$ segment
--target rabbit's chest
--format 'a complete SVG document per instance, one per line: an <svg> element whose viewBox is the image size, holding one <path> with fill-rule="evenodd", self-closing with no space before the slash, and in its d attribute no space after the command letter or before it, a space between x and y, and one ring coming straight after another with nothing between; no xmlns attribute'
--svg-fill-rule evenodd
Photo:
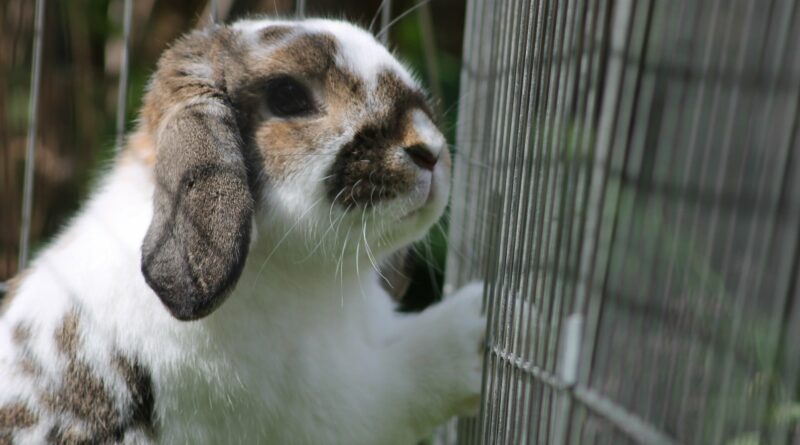
<svg viewBox="0 0 800 445"><path fill-rule="evenodd" d="M171 420L166 424L160 440L164 443L186 442L195 443L253 443L252 439L264 443L339 443L341 427L360 415L350 409L363 405L359 401L364 388L353 386L353 373L366 372L379 359L369 341L368 323L353 313L315 315L304 308L286 308L256 318L240 314L237 329L226 329L226 343L195 358L180 372L169 375L160 389L159 417Z"/></svg>

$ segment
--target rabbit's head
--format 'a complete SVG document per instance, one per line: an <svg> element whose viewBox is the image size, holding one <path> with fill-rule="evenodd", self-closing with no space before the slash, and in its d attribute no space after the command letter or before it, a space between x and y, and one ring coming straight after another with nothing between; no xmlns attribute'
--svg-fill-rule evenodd
<svg viewBox="0 0 800 445"><path fill-rule="evenodd" d="M215 309L234 286L246 260L253 227L258 227L259 241L292 253L294 261L328 262L335 267L344 257L365 256L373 264L423 235L441 215L448 197L450 160L444 138L435 125L424 92L405 68L366 31L344 22L325 20L283 21L249 20L192 33L179 40L162 56L144 102L141 121L154 146L156 187L153 218L142 247L142 270L147 281L175 317L185 320L201 318Z"/></svg>

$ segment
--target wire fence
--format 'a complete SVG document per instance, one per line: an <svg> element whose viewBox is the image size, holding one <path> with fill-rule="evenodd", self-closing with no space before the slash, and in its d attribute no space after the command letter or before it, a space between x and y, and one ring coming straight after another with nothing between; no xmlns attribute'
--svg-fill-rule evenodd
<svg viewBox="0 0 800 445"><path fill-rule="evenodd" d="M442 436L445 443L628 444L800 444L800 261L800 170L798 112L800 97L800 8L795 0L511 0L507 1L469 0L464 45L452 219L463 223L451 228L445 289L451 290L472 278L485 278L489 326L481 413L477 419L463 419Z"/></svg>

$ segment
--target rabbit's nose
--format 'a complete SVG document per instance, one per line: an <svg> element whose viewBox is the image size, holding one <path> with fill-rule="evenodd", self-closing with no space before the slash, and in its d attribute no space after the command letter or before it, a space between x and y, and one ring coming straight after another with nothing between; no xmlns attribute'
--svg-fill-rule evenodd
<svg viewBox="0 0 800 445"><path fill-rule="evenodd" d="M437 163L439 158L433 153L429 147L423 144L415 144L404 148L405 151L416 165L425 170L432 171Z"/></svg>

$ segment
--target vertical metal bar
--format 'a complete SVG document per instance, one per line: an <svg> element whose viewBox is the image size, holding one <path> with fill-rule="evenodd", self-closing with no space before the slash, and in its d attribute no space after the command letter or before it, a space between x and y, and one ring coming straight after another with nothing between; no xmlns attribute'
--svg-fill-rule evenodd
<svg viewBox="0 0 800 445"><path fill-rule="evenodd" d="M304 18L306 13L306 0L296 0L295 7L295 14L297 18Z"/></svg>
<svg viewBox="0 0 800 445"><path fill-rule="evenodd" d="M709 229L705 229L706 218L702 215L704 210L700 205L695 205L691 226L691 244L704 239L701 231L708 232L704 235L706 241L701 256L706 262L711 260L719 221L721 185L720 181L724 178L731 152L731 140L724 141L720 145L723 154L712 157L715 133L723 133L724 138L730 136L725 134L726 123L732 116L738 104L738 93L733 93L734 104L723 104L727 87L719 76L715 80L710 104L711 110L708 120L710 124L701 125L697 122L692 129L692 150L698 149L701 156L700 175L693 185L691 180L687 181L688 190L696 189L700 193L705 193L707 184L714 191L711 206L711 219ZM688 438L694 428L694 440L702 436L704 424L700 424L696 419L704 417L692 413L695 409L687 409L691 394L700 393L705 398L709 396L706 383L717 379L707 378L714 359L712 354L703 354L697 332L697 323L692 323L689 330L690 342L685 378L678 413L684 417L677 432L678 438ZM713 70L725 69L732 51L728 49L742 31L741 24L735 20L735 14L722 15L723 8L730 7L735 10L735 6L720 0L715 2L712 16L721 15L719 20L723 27L722 46L715 41L716 34L708 33L707 50L709 65ZM723 311L724 290L710 288L709 267L705 267L699 282L702 296L711 295L709 303L714 306L712 319L715 324L720 322L720 315ZM694 318L696 309L705 305L688 304L681 309L685 317ZM741 74L744 50L744 45L740 50L736 76ZM691 285L691 273L684 274L683 286L687 290ZM724 276L729 263L727 257L723 262L721 276ZM752 21L749 17L744 32L748 36ZM701 375L701 385L692 379L692 375ZM730 116L727 120L717 116L727 112ZM705 132L705 141L701 142L701 132ZM732 243L725 242L728 248ZM699 368L696 359L700 360ZM719 56L718 62L713 61Z"/></svg>
<svg viewBox="0 0 800 445"><path fill-rule="evenodd" d="M469 211L475 208L477 203L474 198L476 190L470 189L478 173L471 163L477 153L475 140L477 136L476 121L477 104L480 100L479 58L480 54L479 40L482 36L480 20L484 14L476 13L480 5L475 1L468 1L467 4L462 54L462 64L460 76L460 99L458 103L458 111L455 147L453 151L453 191L449 214L450 220L444 291L446 295L452 292L468 278L473 278L474 269L470 262L474 261L471 246L467 247L476 239L477 218Z"/></svg>
<svg viewBox="0 0 800 445"><path fill-rule="evenodd" d="M758 408L760 437L765 437L767 443L796 443L800 437L792 441L792 424L770 425L776 407L795 396L800 379L800 355L797 351L796 341L800 336L800 277L797 273L800 269L800 209L796 205L800 192L798 145L800 138L800 84L791 85L796 97L793 104L793 118L787 134L786 149L776 210L777 214L769 233L771 238L767 244L776 250L789 250L774 263L780 267L777 277L786 277L785 282L776 285L779 305L773 313L774 320L779 320L776 348L766 375L778 376L769 388L762 406ZM797 38L791 39L789 35L800 33L799 23L800 13L797 2L785 5L789 11L780 11L777 17L786 21L785 31L776 33L780 42L774 62L780 65L793 59L792 54L797 54ZM770 85L771 98L778 96L777 84L783 73L791 72L793 67L787 63L782 70L779 66L773 67L773 79ZM795 227L788 236L781 236L781 226L788 228ZM800 63L800 59L794 57L795 70ZM755 287L761 290L762 282ZM787 244L794 247L786 249Z"/></svg>
<svg viewBox="0 0 800 445"><path fill-rule="evenodd" d="M573 199L567 224L568 238L567 242L570 289L564 293L569 299L569 307L564 308L571 313L568 318L560 374L567 387L557 414L559 423L555 427L554 444L563 445L569 443L573 429L582 427L586 417L577 417L573 405L572 388L577 381L581 346L583 336L585 315L581 310L576 308L576 294L579 284L578 268L585 243L583 225L585 220L586 188L588 184L586 170L590 149L587 136L593 132L594 101L592 91L597 88L597 60L599 51L595 42L596 31L603 27L598 24L603 5L592 2L580 1L580 18L575 28L581 33L575 51L577 59L574 115L576 131L573 137L568 139L568 143L573 144L574 168L575 172L572 178ZM578 440L579 435L575 435L572 440Z"/></svg>
<svg viewBox="0 0 800 445"><path fill-rule="evenodd" d="M534 182L527 187L530 203L526 212L525 225L529 226L531 235L526 241L526 282L523 288L525 293L529 295L525 326L525 331L527 336L524 347L526 359L541 368L542 364L539 358L539 338L543 328L541 310L546 297L542 291L540 275L543 268L542 263L544 232L542 226L547 199L547 179L550 168L547 157L547 147L542 142L545 132L543 117L546 112L551 71L548 64L552 59L552 36L555 31L554 6L550 0L540 0L531 11L535 18L533 61L531 68L532 81L536 87L531 94L529 109L530 117L528 126L525 130L526 145L530 147L530 176ZM543 402L545 386L535 378L526 390L523 422L527 425L527 443L537 442L540 433L538 420L542 417Z"/></svg>
<svg viewBox="0 0 800 445"><path fill-rule="evenodd" d="M543 254L540 269L543 273L540 287L545 303L540 309L543 314L542 330L540 334L542 348L540 366L549 372L556 374L557 346L560 340L561 315L564 301L559 297L559 264L561 260L561 212L567 200L564 180L567 176L568 166L566 159L567 150L564 146L562 136L568 124L563 120L567 104L565 98L569 64L571 59L570 52L572 25L571 15L574 11L565 0L559 0L556 6L554 35L549 57L550 63L548 68L551 85L545 107L546 115L543 133L543 142L547 150L547 162L548 168L546 189L547 203L540 226L544 236L542 242ZM551 443L555 418L554 403L556 399L556 388L548 387L545 391L539 424L540 428L539 438L541 443Z"/></svg>
<svg viewBox="0 0 800 445"><path fill-rule="evenodd" d="M425 58L428 83L431 93L436 101L438 106L443 101L443 95L441 85L435 36L432 15L430 9L430 2L425 2L419 9L419 15L420 29L423 46L423 51Z"/></svg>
<svg viewBox="0 0 800 445"><path fill-rule="evenodd" d="M673 79L654 67L657 91L662 90L663 103L660 107L662 116L658 122L653 122L652 137L653 165L649 180L653 188L669 183L668 176L674 168L675 157L675 134L680 132L682 121L680 117L687 90L686 83L681 78ZM658 413L653 411L655 407L653 394L660 379L658 374L663 372L664 364L662 351L667 347L666 343L671 336L658 334L664 325L664 320L646 320L641 316L639 336L648 335L655 340L655 345L651 344L647 349L648 354L643 355L641 372L650 377L647 388L639 391L639 402L644 404L638 407L644 418L651 419L658 418ZM657 13L658 21L662 23L661 52L653 62L657 66L667 57L674 59L671 55L675 49L675 41L689 29L692 21L687 16L690 12L686 1L660 3L662 9ZM652 283L660 275L664 260L670 254L661 247L669 242L666 233L671 227L658 218L657 233L650 244L654 259L649 268L647 286L639 286L638 292L646 291L657 296L651 298L652 305L663 306L668 304L667 292L662 283L657 283L658 288L653 288ZM668 212L668 206L661 197L650 191L648 206L653 208L652 212L661 214ZM692 60L692 47L684 51L683 58ZM680 60L671 60L673 64L679 65Z"/></svg>
<svg viewBox="0 0 800 445"><path fill-rule="evenodd" d="M26 143L26 160L24 174L23 198L18 266L18 271L22 271L26 267L29 253L30 231L32 213L35 164L35 149L37 133L41 71L44 24L46 0L36 0L33 48L33 56L31 80L31 93L29 97L28 120L28 131Z"/></svg>
<svg viewBox="0 0 800 445"><path fill-rule="evenodd" d="M517 63L521 80L521 89L517 91L519 101L513 114L517 124L513 129L517 147L521 155L514 164L519 166L520 174L506 172L518 177L514 188L517 204L514 210L515 216L511 229L516 233L513 243L517 246L516 263L512 272L512 283L510 287L520 303L519 315L514 317L516 329L513 348L515 355L525 362L530 362L529 346L533 298L532 292L528 285L531 274L531 240L534 234L534 228L530 223L534 198L530 193L533 183L534 147L532 143L530 128L535 117L533 113L534 94L532 92L537 80L533 72L535 64L535 36L541 23L538 19L536 1L525 3L519 15L523 22L521 57L521 63ZM526 412L529 406L526 402L537 385L536 379L527 372L520 375L515 383L517 385L510 423L515 426L507 443L523 443L530 435Z"/></svg>
<svg viewBox="0 0 800 445"><path fill-rule="evenodd" d="M651 109L652 83L647 81L646 66L653 37L651 28L655 9L652 1L641 1L637 7L628 58L632 60L627 64L625 106L619 125L618 145L623 154L618 172L614 166L614 173L619 189L617 226L613 244L606 288L610 308L615 305L614 309L619 310L620 303L625 304L623 300L642 299L631 295L621 295L622 291L632 287L637 288L628 284L631 274L635 277L641 276L640 262L630 260L635 251L634 247L642 222L638 220L642 200L638 188L641 183L642 165L645 161L644 133ZM634 380L642 376L624 359L628 351L640 351L632 345L635 340L631 334L636 318L628 310L611 319L615 311L609 311L605 326L612 326L606 341L611 349L606 355L607 367L604 376L618 376L620 381L632 382L630 385L624 385L613 394L618 402L626 403L626 386L635 386Z"/></svg>
<svg viewBox="0 0 800 445"><path fill-rule="evenodd" d="M728 340L724 363L722 367L723 377L721 384L722 401L714 431L715 440L720 441L722 437L727 413L729 409L728 401L732 395L731 381L734 368L734 351L742 324L746 321L744 305L749 295L755 294L759 288L749 289L746 281L757 264L762 266L754 282L759 283L763 277L767 251L763 251L760 261L753 261L754 266L745 269L738 274L733 318L731 327L726 334ZM756 148L761 155L756 158L756 162L760 162L755 201L768 203L762 218L754 219L750 224L747 236L744 258L751 258L758 255L756 250L762 243L755 242L764 231L760 223L767 225L770 217L774 218L777 212L778 201L768 195L763 196L766 183L773 183L772 191L781 186L775 180L781 177L772 174L766 154ZM767 35L774 33L773 29L764 26L762 38L765 42L761 44L751 34L755 6L751 1L746 15L748 19L735 77L737 81L734 93L735 106L728 108L732 111L737 108L742 87L744 70L747 59L747 48L753 41L758 44L757 55L766 53ZM759 122L763 128L773 117L770 112L772 108L771 91L767 89L767 103L764 107L765 118ZM736 191L739 198L746 192L744 182L745 171L743 162L737 179ZM727 243L728 254L725 262L723 276L734 276L734 270L727 259L732 256L730 251L733 240L731 235ZM756 115L751 115L748 119L745 143L752 140L753 127L757 126ZM729 145L734 134L733 127L736 114L730 110L729 124L725 136ZM787 159L791 138L787 138L784 151L780 156L783 160ZM716 186L716 195L723 194L723 182L721 177ZM753 147L761 147L760 141L752 141ZM726 152L723 166L727 164L728 153ZM763 207L758 206L752 211L756 212ZM727 169L723 168L723 172L727 173ZM733 220L735 225L739 220Z"/></svg>
<svg viewBox="0 0 800 445"><path fill-rule="evenodd" d="M594 285L596 267L600 264L597 254L601 241L606 242L611 224L605 225L602 217L605 212L606 188L608 180L609 163L612 156L612 145L617 115L622 93L624 61L622 55L626 53L629 34L632 23L634 5L632 0L624 0L617 3L613 9L613 21L609 30L610 35L609 50L612 55L608 61L599 116L597 140L591 167L592 168L587 205L586 222L584 228L587 245L581 259L575 307L587 314L586 337L580 360L579 381L587 382L590 377L603 296L599 293Z"/></svg>
<svg viewBox="0 0 800 445"><path fill-rule="evenodd" d="M701 15L698 23L704 32L700 41L704 42L702 54L701 71L695 75L702 74L694 101L691 106L692 116L689 131L681 190L690 190L695 183L698 190L705 181L710 159L707 151L703 151L700 140L702 131L711 131L707 128L715 122L712 118L705 119L706 115L715 116L719 106L718 99L721 85L718 79L712 91L713 83L706 78L716 68L715 59L726 55L715 48L714 42L721 26L723 39L727 43L733 30L730 26L725 27L726 16L719 13L724 0L715 0L707 16ZM687 216L692 220L689 226L689 245L695 245L698 229L700 208L697 203L682 199L675 220L675 226L683 229ZM686 260L679 263L673 259L667 274L667 288L672 289L673 276L677 267L681 268L683 278L678 278L679 292L685 292L689 284L690 266ZM677 413L685 413L685 403L688 395L696 389L685 375L673 370L672 376L683 376L680 403ZM694 331L690 328L688 336L690 342L688 356L688 364L681 367L691 373L694 368L696 340ZM694 425L686 425L681 422L676 432L678 437L684 437L688 428ZM679 316L682 322L692 315L688 308L683 307ZM712 95L710 99L711 112L704 108L708 95ZM676 236L670 250L674 252L680 239ZM667 403L677 402L674 398L667 397ZM699 166L700 177L696 178L697 170L693 166ZM702 22L706 17L711 21L707 24ZM678 363L677 356L673 360Z"/></svg>
<svg viewBox="0 0 800 445"><path fill-rule="evenodd" d="M117 151L122 150L125 131L128 83L129 77L129 58L131 34L132 8L132 0L124 0L123 27L123 42L118 89L118 95L116 123L116 138L115 147ZM215 5L215 0L212 0L212 11L216 10Z"/></svg>
<svg viewBox="0 0 800 445"><path fill-rule="evenodd" d="M493 61L496 57L497 31L496 9L493 2L481 0L479 13L480 17L480 35L477 40L479 49L477 78L479 79L478 90L478 107L476 111L476 146L482 165L486 166L478 177L479 189L474 191L478 196L478 208L484 211L475 210L475 215L480 215L475 230L477 241L476 253L482 262L479 267L486 281L486 293L484 297L484 307L487 312L487 341L492 334L491 330L495 304L489 287L492 277L488 274L490 261L489 255L491 235L488 229L490 220L494 218L493 211L495 207L491 205L492 192L489 185L497 171L497 165L490 141L496 85L496 67ZM476 443L486 438L490 427L489 420L493 400L496 376L494 365L496 356L490 352L490 348L486 347L484 357L484 371L482 381L482 402L477 423Z"/></svg>
<svg viewBox="0 0 800 445"><path fill-rule="evenodd" d="M641 84L640 67L643 48L642 30L646 28L649 6L646 2L633 2L625 13L627 26L624 45L611 50L608 63L617 62L621 64L618 73L619 90L613 123L609 122L608 144L609 150L606 168L607 183L601 217L607 221L603 226L602 244L594 260L601 266L602 273L597 275L597 283L594 287L597 314L590 313L588 320L587 338L591 340L584 355L592 353L591 359L584 363L587 384L613 398L618 396L615 386L608 385L609 368L623 355L624 348L615 347L621 336L622 322L618 318L616 300L612 285L620 256L617 247L626 230L625 212L627 201L622 185L623 172L630 165L632 154L629 136L631 127L637 115L638 96Z"/></svg>
<svg viewBox="0 0 800 445"><path fill-rule="evenodd" d="M209 0L209 6L210 12L209 14L211 23L214 24L218 22L219 18L219 13L218 0ZM129 0L126 0L126 9L127 7L127 1Z"/></svg>
<svg viewBox="0 0 800 445"><path fill-rule="evenodd" d="M487 287L491 304L488 311L489 327L487 334L487 349L490 353L503 344L505 326L502 319L507 300L501 281L503 241L504 237L502 226L504 218L502 211L504 205L501 187L503 180L501 173L507 166L506 151L501 143L501 128L506 115L507 56L509 43L510 27L506 26L509 20L511 7L506 1L493 16L494 23L493 50L495 64L492 70L494 87L490 132L486 135L491 147L491 156L493 169L486 192L491 199L490 212L492 223L486 226L489 244L489 254L492 261L487 263ZM485 432L485 442L496 439L500 433L499 426L501 420L501 409L506 397L505 391L507 380L507 362L496 354L491 354L493 365L490 392L493 396L490 401Z"/></svg>
<svg viewBox="0 0 800 445"><path fill-rule="evenodd" d="M793 271L798 269L787 268L793 253L788 249L782 226L792 224L787 222L794 210L791 198L786 196L794 169L793 156L800 103L800 83L796 78L792 84L779 86L782 75L790 73L793 65L800 66L798 59L792 55L797 54L797 39L790 38L794 18L797 11L797 2L790 3L778 1L774 3L762 30L764 41L758 54L768 54L770 47L775 48L772 63L766 60L761 63L769 82L765 94L767 99L764 116L756 127L758 134L753 142L754 147L773 146L783 148L778 153L778 160L774 161L766 152L762 154L763 160L762 173L766 176L764 180L772 183L764 201L769 203L769 222L765 223L766 229L761 231L765 239L758 247L763 249L760 269L751 291L746 291L752 301L755 295L762 295L768 291L767 285L770 280L768 268L779 265L779 270L773 275L781 281L775 294L780 296L770 309L770 320L782 322L771 323L767 336L775 341L766 348L773 355L766 366L753 372L769 375L780 375L776 364L783 359L780 331L785 331L783 311L789 308L791 295L784 289L791 289ZM767 412L775 406L770 404L770 398L773 394L772 387L756 393L752 402L739 404L737 431L755 427L764 432L771 421ZM769 138L775 131L774 123L787 122L778 144ZM789 91L794 92L795 100L786 107L778 106ZM784 169L781 175L772 175L776 167ZM755 419L754 423L745 426L745 419ZM779 378L772 386L779 386L781 382ZM778 255L779 261L770 261ZM778 22L778 26L774 26L772 19ZM755 417L752 412L758 413Z"/></svg>
<svg viewBox="0 0 800 445"><path fill-rule="evenodd" d="M381 8L380 17L381 15L380 27L381 31L379 34L379 38L382 44L386 47L389 43L389 36L388 27L390 26L392 7L392 0L383 0L380 7Z"/></svg>
<svg viewBox="0 0 800 445"><path fill-rule="evenodd" d="M551 134L553 97L557 90L558 68L553 70L554 62L560 69L561 63L558 51L563 30L563 15L558 0L539 2L536 12L537 44L534 49L535 62L532 75L537 87L532 99L532 118L526 136L530 141L532 168L536 171L530 175L534 180L533 191L529 198L534 200L526 218L526 225L530 225L532 248L532 253L526 253L530 266L526 266L529 282L525 287L525 292L531 295L525 326L527 336L536 336L536 341L526 340L526 355L536 367L548 372L542 353L546 347L546 341L541 340L547 330L544 315L552 297L546 293L544 285L549 269L549 235L547 229L553 198L549 190L554 169L559 168L554 161L554 149L547 141ZM546 433L549 416L545 406L552 394L548 386L537 379L530 386L525 397L526 405L524 410L528 427L527 441L541 442L541 436Z"/></svg>
<svg viewBox="0 0 800 445"><path fill-rule="evenodd" d="M519 132L525 148L523 187L519 197L523 203L521 224L526 228L523 232L520 271L519 293L527 305L521 315L520 325L521 333L518 348L524 361L539 366L534 360L533 348L535 333L539 328L538 317L537 301L541 291L537 287L539 271L537 267L538 261L539 231L535 223L538 216L536 209L540 204L539 193L541 168L544 164L540 150L541 146L537 144L540 129L533 127L539 118L542 79L544 38L549 22L545 17L547 8L546 0L540 0L532 3L529 8L529 15L528 60L525 65L527 79L526 84L527 90L523 92L525 99L524 126L520 126ZM536 433L533 427L531 409L538 408L533 399L545 389L542 383L536 376L528 375L519 400L519 414L514 420L524 425L523 435L519 439L520 443L528 443L533 440Z"/></svg>
<svg viewBox="0 0 800 445"><path fill-rule="evenodd" d="M523 214L521 207L525 197L520 191L527 177L524 172L529 147L520 141L521 131L529 124L525 121L526 113L520 112L525 105L528 81L525 69L530 58L528 50L530 40L528 36L530 20L529 7L530 0L525 0L517 3L516 12L513 16L514 26L511 33L517 41L508 63L511 70L512 80L510 91L511 97L508 116L505 127L506 139L504 143L512 149L509 159L509 167L504 171L508 180L505 194L510 200L508 214L503 231L509 235L504 269L505 287L510 309L507 322L511 330L507 339L505 348L516 360L522 357L519 338L526 334L521 329L524 303L527 297L520 288L518 279L523 272L521 266L523 262L525 246L519 241L528 229L527 225L521 223L520 219ZM507 424L504 443L514 443L513 437L526 425L514 421L518 412L522 382L529 376L515 364L512 375L506 409L508 414L502 417Z"/></svg>
<svg viewBox="0 0 800 445"><path fill-rule="evenodd" d="M492 349L498 348L503 352L508 352L508 340L511 328L509 321L509 310L513 302L510 290L506 286L508 261L510 248L509 235L506 231L507 220L510 215L509 207L512 201L508 195L509 183L509 175L497 173L491 189L497 195L498 223L492 228L496 235L494 243L497 250L495 256L493 290L498 306L494 320ZM494 143L503 173L511 166L510 158L514 150L507 143L507 133L506 128L509 121L511 102L513 94L513 71L511 67L516 40L514 15L517 0L506 3L502 16L502 39L500 43L499 76L497 110L493 127ZM515 371L506 356L498 355L501 363L498 382L499 396L495 401L495 406L493 423L494 429L493 439L501 441L505 431L510 386Z"/></svg>
<svg viewBox="0 0 800 445"><path fill-rule="evenodd" d="M484 151L476 149L478 130L475 124L477 120L478 103L485 99L480 96L482 89L480 84L486 80L480 78L481 46L483 35L482 21L484 17L481 1L467 1L460 82L461 99L458 104L458 119L453 167L453 192L449 214L450 219L444 291L446 295L468 280L474 279L477 269L474 262L479 259L471 257L477 252L471 247L477 237L476 230L479 224L474 213L477 208L476 190L472 189L474 179L484 172L476 170L470 161ZM478 418L461 418L456 420L457 426L453 437L451 428L446 428L439 440L439 445L449 445L459 443L463 445L478 444L479 439L480 413ZM484 369L482 378L481 393L481 411L485 402L485 382L487 373Z"/></svg>
<svg viewBox="0 0 800 445"><path fill-rule="evenodd" d="M574 136L577 124L576 117L578 104L582 99L579 95L579 86L583 80L580 72L585 24L585 10L583 2L569 0L567 4L565 37L560 58L564 66L559 86L560 94L557 103L556 113L560 121L555 127L557 131L557 141L554 145L559 151L554 160L561 168L559 209L557 218L553 218L551 223L555 232L555 257L552 262L550 293L558 305L550 329L554 337L551 347L553 352L549 367L564 381L565 387L553 395L549 410L551 414L551 428L547 438L549 443L563 444L566 437L566 428L569 423L568 412L563 409L570 398L568 393L575 382L582 329L582 314L567 315L572 310L569 289L574 283L571 249L573 231L572 225L576 216L573 212L578 196L576 185L580 167L578 150Z"/></svg>
<svg viewBox="0 0 800 445"><path fill-rule="evenodd" d="M784 239L779 232L782 224L800 226L795 215L790 214L797 211L791 200L798 195L792 196L792 176L796 176L796 142L799 119L798 110L800 103L799 94L792 113L793 119L784 145L785 149L782 160L783 172L774 191L775 199L772 218L767 233L769 238L766 243L767 250L764 256L783 250L789 253L781 256L785 264L780 264L780 272L775 274L782 279L777 288L778 301L772 312L772 320L777 321L772 328L776 330L773 355L766 369L755 370L766 375L778 376L769 388L762 392L761 400L755 403L740 404L739 417L739 431L743 431L744 417L752 418L752 411L757 413L755 425L765 437L770 437L763 433L773 434L769 424L773 422L769 415L779 402L777 399L779 387L787 385L786 394L794 394L791 388L795 384L782 381L779 368L782 363L790 362L798 358L798 354L792 349L787 349L788 342L799 337L786 337L793 328L796 332L800 325L792 326L790 320L793 314L792 306L796 304L793 287L797 278L792 271L799 271L797 260L800 255L800 237L796 231L793 238ZM763 291L767 267L771 264L767 258L763 258L762 268L751 295L761 295L754 292ZM783 244L788 241L794 247L789 251ZM790 56L784 55L783 60L791 60ZM796 374L790 373L789 379ZM771 98L776 92L772 91Z"/></svg>
<svg viewBox="0 0 800 445"><path fill-rule="evenodd" d="M694 123L696 116L691 114L692 104L698 106L700 96L697 92L696 80L689 76L678 77L675 85L676 92L667 96L668 100L673 97L675 110L667 115L664 124L663 136L659 138L658 144L670 152L669 163L662 168L661 177L661 184L680 183L682 188L688 179L691 155L687 155L685 160L680 157L680 151L672 149L677 146L683 147L691 145L682 139ZM663 226L672 228L672 239L664 242L669 246L658 252L666 251L668 263L664 272L661 287L662 299L666 305L674 291L681 293L681 289L674 290L679 280L674 278L676 265L675 254L679 238L683 232L683 218L686 203L682 200L675 204L676 199L670 199L665 211L667 220ZM682 36L691 36L693 42L702 42L701 33L706 30L707 23L703 22L702 3L685 0L676 28L676 46L680 43L678 39ZM652 367L655 369L666 366L667 383L661 383L662 389L666 394L671 394L677 366L681 364L677 357L678 347L670 351L666 351L661 358L654 357ZM689 47L681 59L686 66L705 66L705 55L704 48L698 44ZM659 338L656 348L662 347L666 349L669 336L668 328L663 322L653 327L653 335ZM670 397L662 397L660 408L665 413L671 402ZM649 391L654 392L655 381Z"/></svg>

